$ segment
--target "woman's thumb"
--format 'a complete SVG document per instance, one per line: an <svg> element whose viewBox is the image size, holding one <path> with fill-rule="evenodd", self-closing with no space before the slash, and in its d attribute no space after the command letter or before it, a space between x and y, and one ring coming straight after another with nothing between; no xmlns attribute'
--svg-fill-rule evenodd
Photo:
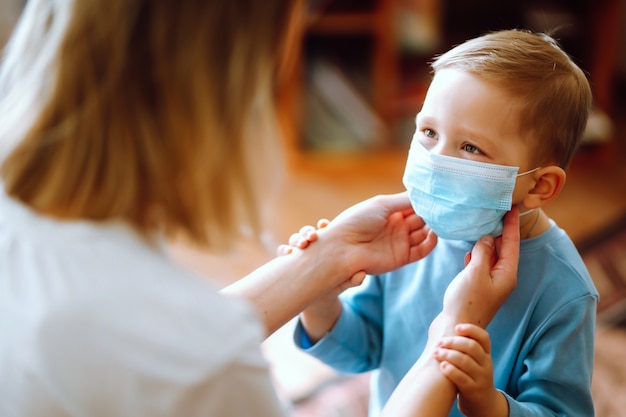
<svg viewBox="0 0 626 417"><path fill-rule="evenodd" d="M469 258L468 266L472 266L477 267L481 266L490 269L494 253L495 247L495 242L493 237L489 236L483 236L477 241L472 250Z"/></svg>

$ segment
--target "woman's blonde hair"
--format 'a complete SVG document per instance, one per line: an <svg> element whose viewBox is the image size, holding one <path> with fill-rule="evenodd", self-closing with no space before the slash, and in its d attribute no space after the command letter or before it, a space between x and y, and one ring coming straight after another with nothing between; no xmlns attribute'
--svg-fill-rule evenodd
<svg viewBox="0 0 626 417"><path fill-rule="evenodd" d="M505 30L487 34L470 40L455 47L437 58L432 64L435 73L448 68L464 71L503 87L521 100L519 125L534 138L533 148L536 155L536 163L553 163L566 168L579 144L586 125L592 101L592 95L588 80L583 72L559 46L553 38L545 34L537 34L521 30Z"/></svg>
<svg viewBox="0 0 626 417"><path fill-rule="evenodd" d="M70 219L127 221L148 237L154 233L181 234L195 242L214 248L226 247L247 227L258 232L258 177L278 164L257 164L279 151L274 123L273 83L284 39L282 35L292 16L292 2L288 0L100 0L31 0L26 7L7 48L0 74L0 157L4 157L0 172L6 193L40 212Z"/></svg>

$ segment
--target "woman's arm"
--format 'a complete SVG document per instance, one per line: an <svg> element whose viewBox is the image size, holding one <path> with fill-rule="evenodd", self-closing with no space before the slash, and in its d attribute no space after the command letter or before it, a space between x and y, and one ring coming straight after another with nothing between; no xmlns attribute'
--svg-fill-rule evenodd
<svg viewBox="0 0 626 417"><path fill-rule="evenodd" d="M222 290L223 294L242 297L250 301L257 309L269 335L298 314L318 298L338 288L354 286L354 276L363 279L365 273L376 274L393 270L424 257L433 249L436 243L436 237L412 209L406 193L401 193L370 198L346 210L317 233L317 242L304 250L295 249L290 255L277 257L240 280Z"/></svg>
<svg viewBox="0 0 626 417"><path fill-rule="evenodd" d="M496 242L488 236L479 240L466 260L466 267L452 282L445 293L443 310L430 326L427 346L418 360L402 380L390 398L383 411L381 417L443 417L448 415L457 394L456 388L440 371L438 362L433 358L433 351L439 339L444 336L454 335L454 327L459 323L473 323L485 328L516 286L519 257L519 217L517 207L505 216L504 233Z"/></svg>

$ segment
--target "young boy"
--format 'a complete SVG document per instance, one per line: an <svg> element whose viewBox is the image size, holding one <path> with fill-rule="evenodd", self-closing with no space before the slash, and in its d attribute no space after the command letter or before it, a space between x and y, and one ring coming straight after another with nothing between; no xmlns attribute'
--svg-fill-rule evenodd
<svg viewBox="0 0 626 417"><path fill-rule="evenodd" d="M480 235L501 233L502 216L515 204L520 208L521 248L517 287L487 328L488 334L474 326L466 326L457 336L442 340L435 356L441 363L441 371L459 388L458 405L449 415L486 416L591 416L594 412L590 389L593 355L597 294L589 274L569 237L540 208L557 197L566 179L565 172L585 126L592 96L586 77L549 36L514 30L489 33L458 46L433 61L434 77L416 121L416 128L403 179L415 210L439 237L437 245L428 257L388 274L367 277L362 285L339 296L329 295L304 311L293 338L300 347L341 372L365 372L373 369L369 415L378 415L389 396L426 345L428 326L441 309L444 292L451 280L464 266L464 258Z"/></svg>

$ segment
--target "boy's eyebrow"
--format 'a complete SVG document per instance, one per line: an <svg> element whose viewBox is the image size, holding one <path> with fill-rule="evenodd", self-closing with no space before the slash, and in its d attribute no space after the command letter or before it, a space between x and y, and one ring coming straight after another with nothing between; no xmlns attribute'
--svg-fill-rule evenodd
<svg viewBox="0 0 626 417"><path fill-rule="evenodd" d="M462 126L455 126L456 133L463 137L467 137L471 139L479 140L482 142L486 142L491 143L492 139L480 133ZM432 116L426 116L419 113L416 117L416 125L423 124L433 126L437 126L437 118Z"/></svg>
<svg viewBox="0 0 626 417"><path fill-rule="evenodd" d="M457 134L461 137L465 139L469 139L474 145L479 147L484 154L488 157L492 158L496 158L499 152L495 139L467 128L462 127L458 127Z"/></svg>
<svg viewBox="0 0 626 417"><path fill-rule="evenodd" d="M461 126L454 126L454 136L470 140L484 152L487 156L494 157L498 147L495 144L494 139L484 135L474 130ZM432 127L437 132L437 118L434 116L429 116L421 114L416 115L416 129L421 125Z"/></svg>
<svg viewBox="0 0 626 417"><path fill-rule="evenodd" d="M431 124L431 125L436 124L436 118L422 115L421 113L418 113L415 120L416 124L420 123Z"/></svg>
<svg viewBox="0 0 626 417"><path fill-rule="evenodd" d="M484 135L470 129L460 126L456 129L463 136L474 140L478 140L482 142L492 143L492 139L487 136Z"/></svg>

